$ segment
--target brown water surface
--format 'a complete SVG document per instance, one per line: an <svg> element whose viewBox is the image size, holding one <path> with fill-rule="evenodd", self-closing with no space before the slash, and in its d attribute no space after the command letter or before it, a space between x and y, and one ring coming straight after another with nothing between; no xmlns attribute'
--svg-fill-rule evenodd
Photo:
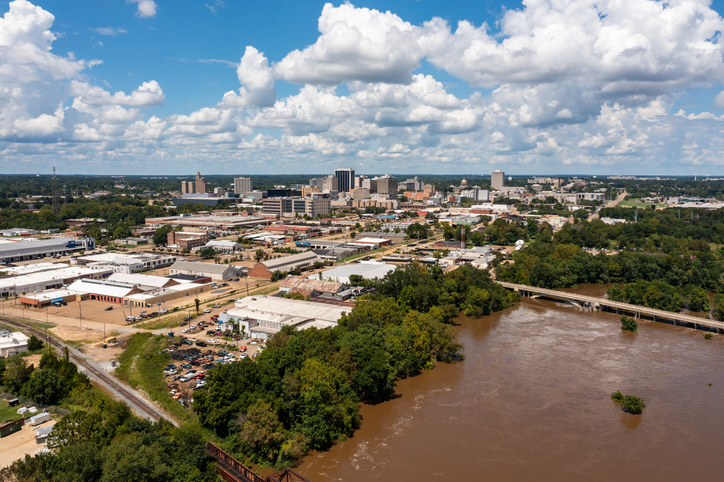
<svg viewBox="0 0 724 482"><path fill-rule="evenodd" d="M466 361L456 364L439 364L434 370L398 383L399 398L374 406L362 406L363 425L352 438L338 444L329 451L308 456L298 470L312 481L370 481L500 480L603 481L616 480L697 481L724 479L724 335L705 342L703 332L642 320L637 333L622 332L616 314L586 312L549 301L525 299L516 307L480 320L459 319L459 334L465 345ZM625 414L609 395L617 390L645 398L647 406L641 416Z"/></svg>

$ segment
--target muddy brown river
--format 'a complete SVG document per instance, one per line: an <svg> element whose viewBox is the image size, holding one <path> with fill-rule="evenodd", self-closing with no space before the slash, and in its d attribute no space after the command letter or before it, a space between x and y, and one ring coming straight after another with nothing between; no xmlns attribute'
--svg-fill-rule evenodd
<svg viewBox="0 0 724 482"><path fill-rule="evenodd" d="M322 453L311 453L297 470L313 482L485 480L526 481L598 481L623 480L690 481L724 480L724 335L718 335L706 342L702 331L642 320L637 333L621 332L619 317L608 313L591 313L549 301L525 299L516 307L480 320L458 319L460 339L465 345L465 362L438 365L435 369L399 383L398 398L378 405L362 407L363 424L353 437ZM609 395L617 390L644 398L647 405L641 417L623 413Z"/></svg>

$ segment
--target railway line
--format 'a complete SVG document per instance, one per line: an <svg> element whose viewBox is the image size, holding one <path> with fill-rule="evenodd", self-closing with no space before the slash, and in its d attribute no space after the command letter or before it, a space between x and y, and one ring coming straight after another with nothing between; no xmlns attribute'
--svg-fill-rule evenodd
<svg viewBox="0 0 724 482"><path fill-rule="evenodd" d="M23 331L34 334L41 339L46 341L62 356L66 348L68 350L69 358L92 380L103 386L120 399L127 403L138 415L153 421L159 421L162 417L178 427L178 422L170 418L157 408L151 405L138 395L131 389L111 375L98 368L78 353L76 349L55 338L49 336L34 327L11 318L0 316L0 321L4 324Z"/></svg>

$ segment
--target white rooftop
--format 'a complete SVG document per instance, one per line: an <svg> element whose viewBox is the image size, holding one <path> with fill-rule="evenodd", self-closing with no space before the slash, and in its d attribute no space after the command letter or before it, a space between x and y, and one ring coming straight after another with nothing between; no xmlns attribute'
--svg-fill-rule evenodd
<svg viewBox="0 0 724 482"><path fill-rule="evenodd" d="M333 268L322 272L321 275L323 280L337 280L348 284L350 275L360 275L365 279L383 278L388 273L395 270L397 266L389 264L375 262L373 263L353 263ZM312 279L319 279L319 274L308 277Z"/></svg>
<svg viewBox="0 0 724 482"><path fill-rule="evenodd" d="M169 278L149 275L135 274L114 273L106 279L111 281L158 288L162 287L171 281Z"/></svg>
<svg viewBox="0 0 724 482"><path fill-rule="evenodd" d="M63 263L38 263L34 264L0 268L0 272L12 276L24 275L38 272L70 267L70 265Z"/></svg>
<svg viewBox="0 0 724 482"><path fill-rule="evenodd" d="M125 297L134 289L134 285L126 283L122 283L97 280L79 279L71 284L68 288L69 290L89 294L94 294L121 298Z"/></svg>
<svg viewBox="0 0 724 482"><path fill-rule="evenodd" d="M331 323L335 325L344 312L351 312L351 307L341 307L328 304L282 298L265 296L250 296L235 302L235 308L226 311L231 316L237 318L247 317L252 319L279 320L288 319L287 323L295 321L300 322L308 320Z"/></svg>
<svg viewBox="0 0 724 482"><path fill-rule="evenodd" d="M4 336L0 336L0 349L5 349L14 347L19 346L26 345L29 339L30 338L21 332L13 332L8 335Z"/></svg>

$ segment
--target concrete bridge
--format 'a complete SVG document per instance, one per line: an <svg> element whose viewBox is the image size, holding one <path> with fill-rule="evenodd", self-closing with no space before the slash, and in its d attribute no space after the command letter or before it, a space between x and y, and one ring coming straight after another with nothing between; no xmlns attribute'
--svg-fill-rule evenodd
<svg viewBox="0 0 724 482"><path fill-rule="evenodd" d="M500 281L495 282L506 288L532 298L543 298L567 302L592 311L606 311L631 315L635 318L647 317L657 321L670 323L718 333L724 333L724 322L684 314L676 312L672 312L609 300L605 298L596 297L543 288Z"/></svg>

